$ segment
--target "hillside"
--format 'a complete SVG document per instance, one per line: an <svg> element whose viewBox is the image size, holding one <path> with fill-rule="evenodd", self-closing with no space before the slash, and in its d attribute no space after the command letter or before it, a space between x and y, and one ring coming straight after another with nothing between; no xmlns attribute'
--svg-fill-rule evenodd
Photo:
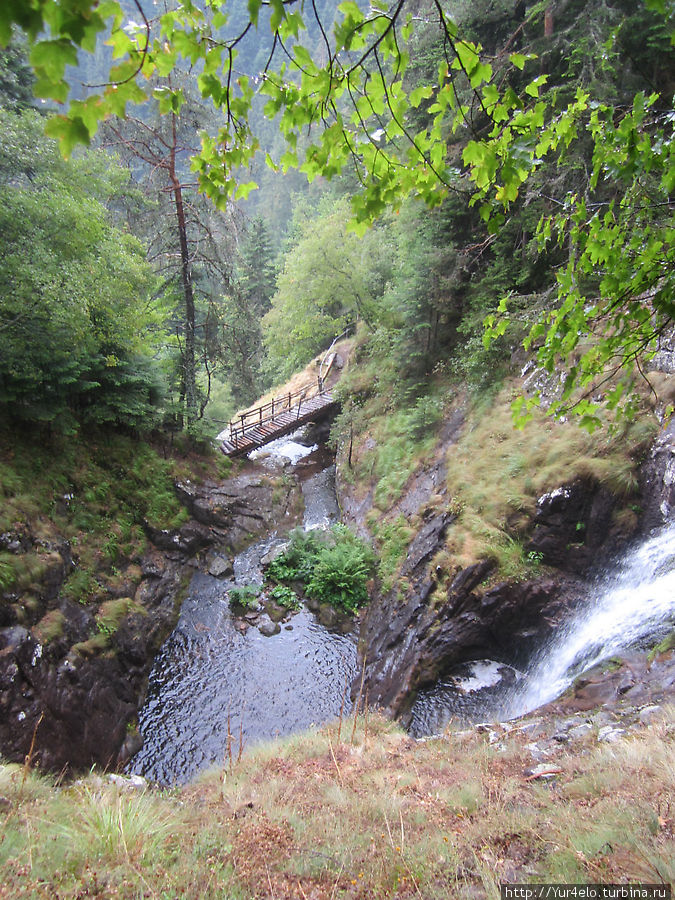
<svg viewBox="0 0 675 900"><path fill-rule="evenodd" d="M332 898L498 898L501 882L608 883L673 883L673 866L673 709L652 706L636 711L538 715L510 725L448 731L442 738L417 743L376 714L328 726L225 759L222 767L182 790L157 791L120 777L93 773L69 786L53 787L50 779L18 766L0 767L0 799L3 828L0 856L0 898L101 897L299 898L321 900Z"/></svg>
<svg viewBox="0 0 675 900"><path fill-rule="evenodd" d="M675 9L664 0L397 0L396 4L238 0L156 5L129 0L33 0L0 5L0 750L0 899L8 898L395 898L498 898L503 882L674 882L675 551ZM331 413L293 441L235 461L224 457L215 437L249 407L315 384L330 349Z"/></svg>

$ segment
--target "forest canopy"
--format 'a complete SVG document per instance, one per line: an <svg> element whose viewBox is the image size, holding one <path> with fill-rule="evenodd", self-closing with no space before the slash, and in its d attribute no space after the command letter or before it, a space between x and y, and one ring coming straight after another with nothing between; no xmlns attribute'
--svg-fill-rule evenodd
<svg viewBox="0 0 675 900"><path fill-rule="evenodd" d="M641 3L580 4L571 0L466 5L402 0L363 8L351 0L326 9L287 0L193 3L189 0L150 19L140 3L40 0L30 5L14 0L0 10L0 41L8 42L15 24L29 34L37 96L66 105L70 91L65 72L83 50L91 54L104 34L114 57L104 79L49 120L48 129L68 155L78 143L90 143L103 119L154 98L164 115L178 116L187 99L178 75L193 72L201 97L219 110L219 125L201 131L201 148L191 163L201 189L219 206L248 195L256 184L246 172L264 143L261 122L274 119L286 145L282 153L265 152L269 166L284 171L298 167L309 180L351 178L352 227L358 235L387 210L403 210L407 198L418 197L430 208L473 210L483 224L483 240L493 253L513 230L551 264L555 285L530 305L516 278L499 280L501 293L486 304L467 295L457 316L430 300L429 311L453 335L473 318L486 320L485 351L517 322L527 345L547 372L563 366L568 374L555 413L575 410L590 427L598 421L594 396L607 384L602 399L612 407L630 411L632 370L654 351L672 323L674 308L673 159L673 4L664 0L645 0ZM574 35L588 10L590 31Z"/></svg>

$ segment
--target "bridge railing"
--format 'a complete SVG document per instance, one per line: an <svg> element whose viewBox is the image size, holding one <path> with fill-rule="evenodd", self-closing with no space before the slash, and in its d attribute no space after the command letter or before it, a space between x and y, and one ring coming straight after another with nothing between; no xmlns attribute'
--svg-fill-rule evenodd
<svg viewBox="0 0 675 900"><path fill-rule="evenodd" d="M316 386L308 386L297 391L273 398L269 402L240 414L229 423L230 441L236 448L240 440L244 437L247 430L260 426L272 421L284 411L289 411L297 405L299 411L303 400L308 400L325 392L324 379L319 375Z"/></svg>

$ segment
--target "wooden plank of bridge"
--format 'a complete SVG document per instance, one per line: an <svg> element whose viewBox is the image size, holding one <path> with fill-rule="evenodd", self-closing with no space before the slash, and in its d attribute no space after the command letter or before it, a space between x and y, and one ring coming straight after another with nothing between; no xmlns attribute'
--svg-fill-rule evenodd
<svg viewBox="0 0 675 900"><path fill-rule="evenodd" d="M276 414L273 419L262 424L258 422L241 428L241 434L237 433L236 441L224 439L221 443L220 448L225 455L234 456L243 455L292 431L316 417L317 415L336 403L330 391L325 391L307 400L302 400L295 406L289 409L286 405L284 410ZM241 416L243 426L244 416Z"/></svg>

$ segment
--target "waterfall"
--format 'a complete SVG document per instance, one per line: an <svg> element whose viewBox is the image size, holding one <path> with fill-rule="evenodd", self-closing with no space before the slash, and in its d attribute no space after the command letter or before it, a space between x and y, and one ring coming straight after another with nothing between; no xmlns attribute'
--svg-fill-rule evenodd
<svg viewBox="0 0 675 900"><path fill-rule="evenodd" d="M639 643L657 639L675 616L675 523L646 539L589 585L585 603L559 625L555 634L538 652L525 671L518 671L508 664L491 660L476 660L455 666L432 687L420 691L411 709L409 732L416 737L441 733L451 720L469 722L490 719L505 720L523 715L556 698L568 688L575 678L602 661Z"/></svg>
<svg viewBox="0 0 675 900"><path fill-rule="evenodd" d="M513 689L506 705L505 717L513 717L524 714L559 696L577 676L600 662L653 635L675 615L675 523L653 535L631 551L591 587L586 605L560 626L552 640L539 651L524 676Z"/></svg>

